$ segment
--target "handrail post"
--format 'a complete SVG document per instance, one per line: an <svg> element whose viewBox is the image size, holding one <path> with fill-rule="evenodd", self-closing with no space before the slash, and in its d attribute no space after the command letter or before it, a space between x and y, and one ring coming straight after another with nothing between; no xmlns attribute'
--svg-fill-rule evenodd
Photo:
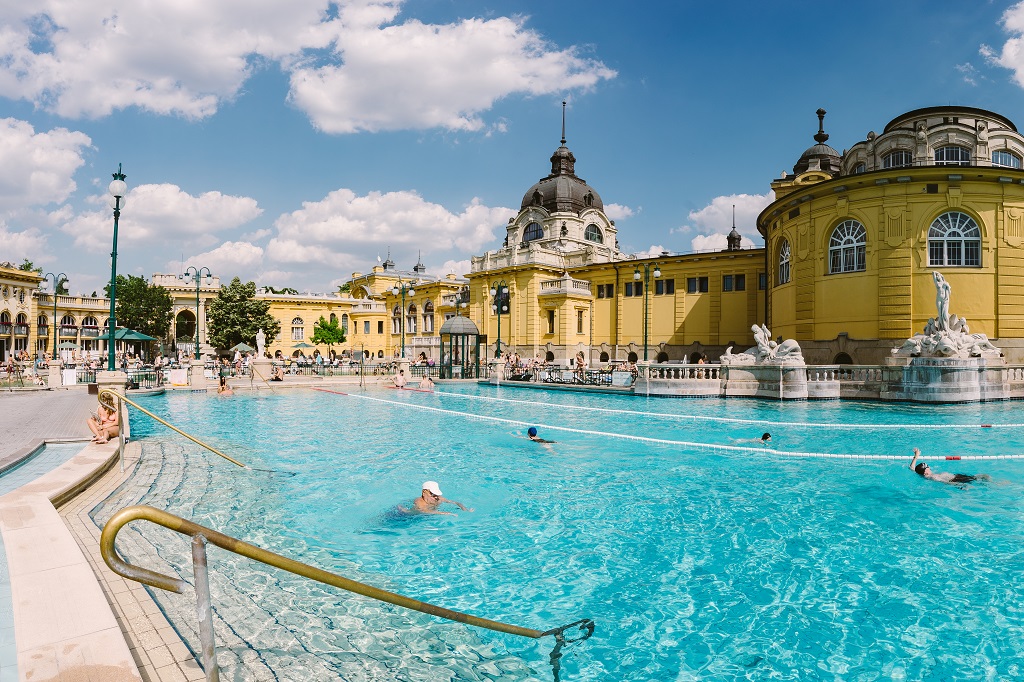
<svg viewBox="0 0 1024 682"><path fill-rule="evenodd" d="M216 658L216 650L213 626L212 608L209 584L208 565L206 549L206 538L201 534L192 535L191 543L193 563L197 613L201 646L203 667L206 673L207 682L219 682L219 669Z"/></svg>

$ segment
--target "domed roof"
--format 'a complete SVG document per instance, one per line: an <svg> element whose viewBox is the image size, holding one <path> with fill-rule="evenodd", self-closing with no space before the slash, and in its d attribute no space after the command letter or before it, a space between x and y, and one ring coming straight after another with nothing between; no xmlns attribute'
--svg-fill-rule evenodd
<svg viewBox="0 0 1024 682"><path fill-rule="evenodd" d="M566 145L565 130L565 102L563 102L563 115L561 144L551 156L551 174L537 182L525 193L521 205L521 210L531 206L540 206L551 212L574 212L579 213L588 208L595 208L603 211L603 203L599 195L582 179L576 176L574 171L575 157Z"/></svg>
<svg viewBox="0 0 1024 682"><path fill-rule="evenodd" d="M816 144L805 150L794 166L794 174L801 174L809 169L811 160L818 160L820 169L826 172L838 173L840 168L841 153L825 143L830 136L823 131L823 118L827 112L823 109L818 109L817 113L819 120L819 130L814 136Z"/></svg>
<svg viewBox="0 0 1024 682"><path fill-rule="evenodd" d="M461 316L455 316L444 322L440 329L439 335L449 334L462 335L479 335L479 330L475 323L467 317Z"/></svg>

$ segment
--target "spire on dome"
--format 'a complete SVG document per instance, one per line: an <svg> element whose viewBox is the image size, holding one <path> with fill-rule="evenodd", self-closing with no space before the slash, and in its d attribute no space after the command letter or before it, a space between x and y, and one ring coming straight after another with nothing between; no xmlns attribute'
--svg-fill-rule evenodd
<svg viewBox="0 0 1024 682"><path fill-rule="evenodd" d="M823 127L823 119L827 112L823 108L819 108L816 112L819 119L819 130L814 136L814 140L820 144L824 144L829 139L829 135L824 132Z"/></svg>
<svg viewBox="0 0 1024 682"><path fill-rule="evenodd" d="M733 203L732 208L733 213L732 228L727 237L727 250L729 251L740 250L742 238L736 229L735 220L735 206Z"/></svg>

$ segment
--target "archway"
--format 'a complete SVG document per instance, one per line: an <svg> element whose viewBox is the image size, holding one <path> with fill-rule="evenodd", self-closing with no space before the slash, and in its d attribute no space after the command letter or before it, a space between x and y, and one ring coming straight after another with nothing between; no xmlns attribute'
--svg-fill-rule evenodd
<svg viewBox="0 0 1024 682"><path fill-rule="evenodd" d="M630 352L627 357L627 361L633 363L637 362L638 358L638 354L635 352Z"/></svg>
<svg viewBox="0 0 1024 682"><path fill-rule="evenodd" d="M832 364L847 365L854 364L851 356L844 352L839 352L834 358Z"/></svg>

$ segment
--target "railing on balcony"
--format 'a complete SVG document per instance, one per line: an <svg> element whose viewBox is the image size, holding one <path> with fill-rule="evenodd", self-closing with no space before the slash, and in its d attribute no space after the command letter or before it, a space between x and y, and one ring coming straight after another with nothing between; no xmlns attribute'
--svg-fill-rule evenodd
<svg viewBox="0 0 1024 682"><path fill-rule="evenodd" d="M49 325L37 325L37 335L41 337L48 337L49 333Z"/></svg>
<svg viewBox="0 0 1024 682"><path fill-rule="evenodd" d="M14 334L17 336L28 336L29 332L29 326L26 324L14 324Z"/></svg>
<svg viewBox="0 0 1024 682"><path fill-rule="evenodd" d="M60 325L59 335L62 337L77 337L78 329L77 325Z"/></svg>
<svg viewBox="0 0 1024 682"><path fill-rule="evenodd" d="M722 378L721 371L721 365L713 364L699 364L695 365L685 364L656 364L650 366L648 375L651 380L707 380L718 381Z"/></svg>
<svg viewBox="0 0 1024 682"><path fill-rule="evenodd" d="M589 281L573 279L567 276L556 280L541 281L540 295L553 294L578 294L591 295L591 284Z"/></svg>
<svg viewBox="0 0 1024 682"><path fill-rule="evenodd" d="M9 323L0 323L0 335L5 336L9 336L12 331L12 325Z"/></svg>
<svg viewBox="0 0 1024 682"><path fill-rule="evenodd" d="M98 338L100 334L100 328L97 326L81 326L81 336L84 338Z"/></svg>
<svg viewBox="0 0 1024 682"><path fill-rule="evenodd" d="M382 302L360 302L352 306L351 311L353 313L379 313L386 312L386 305Z"/></svg>

